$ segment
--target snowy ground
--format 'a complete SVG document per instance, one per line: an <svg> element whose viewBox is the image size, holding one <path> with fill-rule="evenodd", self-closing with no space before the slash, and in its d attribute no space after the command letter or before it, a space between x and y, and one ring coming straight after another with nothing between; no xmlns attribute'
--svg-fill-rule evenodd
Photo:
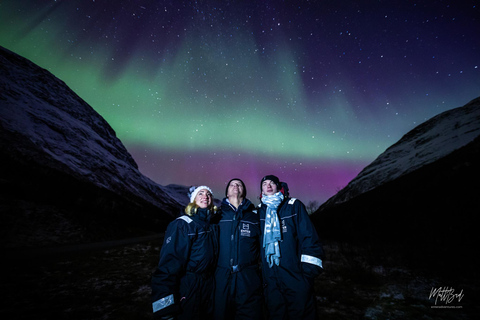
<svg viewBox="0 0 480 320"><path fill-rule="evenodd" d="M3 294L0 313L3 319L126 319L152 319L150 301L150 276L157 263L160 246L159 240L113 248L61 253L45 256L38 255L33 259L24 258L4 264L4 270L1 285ZM475 283L435 277L423 272L415 272L399 266L393 260L383 259L383 265L369 264L372 260L366 257L370 249L353 247L348 245L328 244L324 246L327 254L325 264L326 272L316 279L317 300L320 319L471 319L478 310L474 296L478 296L478 289ZM449 303L429 297L432 289L446 286L452 287L458 292L463 289L463 298L459 301L455 299Z"/></svg>

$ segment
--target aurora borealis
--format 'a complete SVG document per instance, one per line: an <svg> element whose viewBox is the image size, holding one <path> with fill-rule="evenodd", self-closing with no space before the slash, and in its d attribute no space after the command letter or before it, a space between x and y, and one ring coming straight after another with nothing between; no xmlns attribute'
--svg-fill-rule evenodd
<svg viewBox="0 0 480 320"><path fill-rule="evenodd" d="M159 184L210 185L218 198L223 197L226 182L235 177L245 180L250 199L256 203L261 176L273 173L289 184L292 195L306 203L313 200L322 203L350 181L363 168L415 126L441 112L463 105L480 95L480 12L477 1L227 1L89 0L56 1L36 0L1 0L0 5L0 45L25 57L51 72L63 81L107 120L138 164L141 172Z"/></svg>

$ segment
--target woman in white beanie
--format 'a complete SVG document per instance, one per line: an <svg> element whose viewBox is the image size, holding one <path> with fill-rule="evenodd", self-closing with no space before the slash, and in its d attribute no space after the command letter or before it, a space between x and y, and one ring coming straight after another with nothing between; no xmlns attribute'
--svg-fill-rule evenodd
<svg viewBox="0 0 480 320"><path fill-rule="evenodd" d="M209 223L211 218L217 209L213 204L213 197L211 189L205 185L193 189L190 195L190 202L185 209L185 214L171 222L167 228L157 268L152 276L152 305L155 319L211 319L213 311L214 274L218 251L217 226Z"/></svg>

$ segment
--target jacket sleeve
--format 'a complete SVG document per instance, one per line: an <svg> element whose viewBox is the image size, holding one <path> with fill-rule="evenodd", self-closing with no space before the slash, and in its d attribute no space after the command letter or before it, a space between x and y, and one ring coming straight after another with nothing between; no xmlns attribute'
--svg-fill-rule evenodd
<svg viewBox="0 0 480 320"><path fill-rule="evenodd" d="M323 270L323 266L324 252L315 228L308 214L304 205L301 201L293 199L289 201L295 200L293 204L298 218L298 228L297 232L300 250L300 258L304 275L309 278L313 278L320 274Z"/></svg>
<svg viewBox="0 0 480 320"><path fill-rule="evenodd" d="M191 246L189 239L185 221L178 219L170 223L165 233L164 242L161 250L159 263L152 276L152 306L155 318L166 315L176 314L179 310L179 289L180 277L185 271L187 262Z"/></svg>

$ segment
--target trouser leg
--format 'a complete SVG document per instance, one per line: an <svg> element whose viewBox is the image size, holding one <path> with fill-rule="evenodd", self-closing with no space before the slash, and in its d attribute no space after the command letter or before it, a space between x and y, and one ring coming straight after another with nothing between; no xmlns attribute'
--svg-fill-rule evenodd
<svg viewBox="0 0 480 320"><path fill-rule="evenodd" d="M258 268L252 267L254 268L247 268L235 274L236 276L236 297L235 301L236 309L236 315L235 320L259 320L263 319L263 310L262 283Z"/></svg>

